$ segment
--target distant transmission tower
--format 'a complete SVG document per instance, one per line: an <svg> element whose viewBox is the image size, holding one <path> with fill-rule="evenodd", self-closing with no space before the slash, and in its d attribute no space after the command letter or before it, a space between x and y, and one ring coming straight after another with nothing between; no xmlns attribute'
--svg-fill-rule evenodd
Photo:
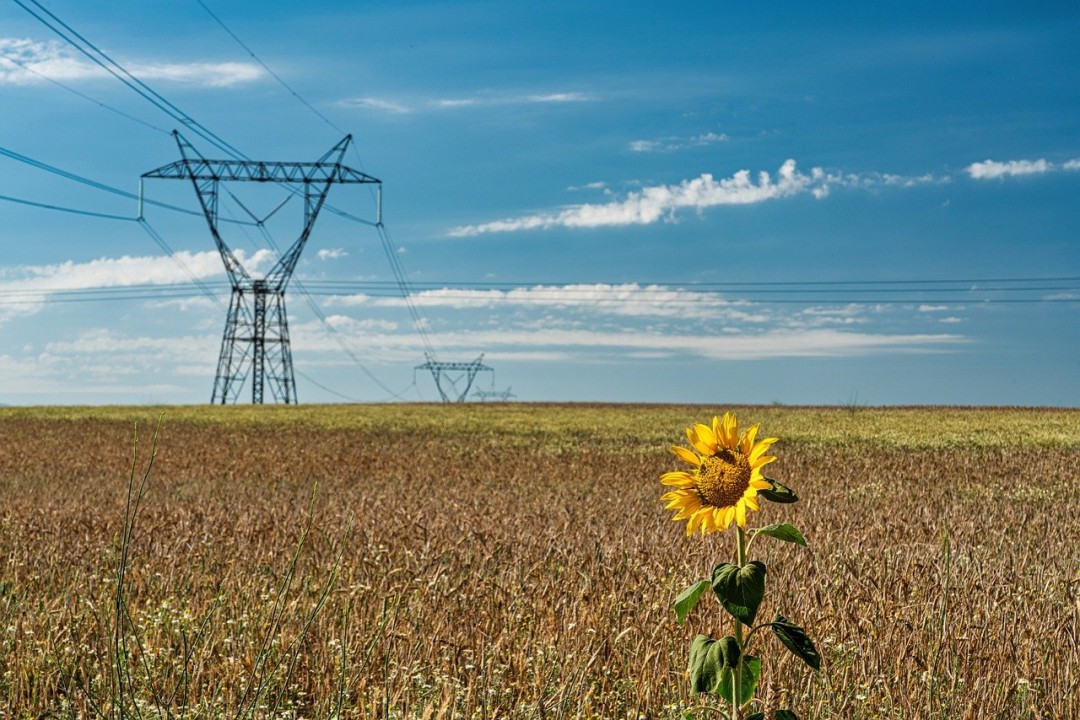
<svg viewBox="0 0 1080 720"><path fill-rule="evenodd" d="M467 395L478 373L487 371L494 373L494 369L482 363L483 354L471 362L455 362L437 361L431 354L425 353L426 363L416 366L413 371L426 369L431 372L434 380L443 402L464 402ZM454 393L453 397L447 394L444 382L448 384ZM465 380L464 389L459 389L459 383Z"/></svg>
<svg viewBox="0 0 1080 720"><path fill-rule="evenodd" d="M367 183L381 186L380 180L342 165L341 160L352 138L349 134L314 163L204 159L178 132L173 131L182 159L144 174L142 178L191 179L216 246L223 261L232 289L211 402L217 404L236 402L249 373L252 379L252 404L264 403L264 385L268 384L274 401L289 404L297 402L296 391L285 305L285 291L332 183ZM304 225L300 235L263 278L252 278L222 238L218 225L219 186L220 182L249 182L276 183L283 186L303 185ZM290 193L299 194L300 190L288 187ZM266 218L255 222L261 227Z"/></svg>
<svg viewBox="0 0 1080 720"><path fill-rule="evenodd" d="M512 391L511 386L504 390L496 390L492 389L487 391L479 389L475 390L473 395L483 401L490 399L505 401L518 397Z"/></svg>

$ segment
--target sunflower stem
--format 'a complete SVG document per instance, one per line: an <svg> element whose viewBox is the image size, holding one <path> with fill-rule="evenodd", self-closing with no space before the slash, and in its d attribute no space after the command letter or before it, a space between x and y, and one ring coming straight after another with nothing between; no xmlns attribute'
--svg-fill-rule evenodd
<svg viewBox="0 0 1080 720"><path fill-rule="evenodd" d="M732 685L733 690L732 697L732 717L736 720L741 720L742 716L739 700L741 696L741 669L745 652L743 633L743 623L735 618L734 623L734 636L740 650L740 659L733 670ZM748 546L746 533L743 527L736 523L737 564L740 569L747 564L747 556Z"/></svg>

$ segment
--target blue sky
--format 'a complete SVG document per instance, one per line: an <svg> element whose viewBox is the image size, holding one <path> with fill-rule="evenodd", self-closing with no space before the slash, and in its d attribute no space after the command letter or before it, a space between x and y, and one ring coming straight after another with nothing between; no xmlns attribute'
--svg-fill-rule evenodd
<svg viewBox="0 0 1080 720"><path fill-rule="evenodd" d="M519 400L830 404L1080 405L1077 312L1080 301L1080 45L1080 10L1067 3L867 3L291 2L21 0L0 6L0 404L203 403L210 399L228 297L225 274L203 219L150 205L140 226L135 201L43 169L43 165L133 193L142 174L180 158L170 132L178 128L206 158L225 154L132 91L27 12L48 10L197 123L253 159L313 162L348 132L355 138L344 162L382 180L388 245L367 225L323 211L301 261L287 303L300 402L436 400L431 376L413 369L430 349L444 362L484 358L496 371L477 380L482 390L512 389ZM258 231L234 224L225 238L255 274L271 267L275 253ZM373 221L376 202L366 186L334 186L329 204ZM156 179L145 186L148 199L195 209L191 185ZM260 218L285 199L279 189L228 186ZM290 202L266 226L277 244L290 244L301 226L298 203ZM429 349L399 293L388 253L400 264ZM222 217L245 217L240 204L223 194Z"/></svg>

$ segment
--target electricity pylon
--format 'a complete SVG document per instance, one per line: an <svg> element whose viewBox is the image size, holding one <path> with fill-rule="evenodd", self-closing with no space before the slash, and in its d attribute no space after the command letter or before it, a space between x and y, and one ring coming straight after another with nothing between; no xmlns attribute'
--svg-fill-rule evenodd
<svg viewBox="0 0 1080 720"><path fill-rule="evenodd" d="M518 397L512 391L511 386L504 390L496 390L492 389L487 391L478 389L472 394L483 402L490 398L496 400L506 401Z"/></svg>
<svg viewBox="0 0 1080 720"><path fill-rule="evenodd" d="M268 383L275 402L290 404L297 401L285 302L285 291L332 183L369 183L381 186L381 180L342 165L341 160L352 138L349 134L315 162L273 162L234 160L206 160L179 132L173 131L182 159L144 174L141 178L190 179L193 185L232 288L212 396L211 404L235 403L250 372L252 380L252 404L263 404L264 385ZM218 223L219 186L220 182L250 182L275 183L298 195L301 191L290 186L303 185L304 225L299 236L264 277L255 279L246 269L220 235ZM266 218L255 222L261 227ZM140 191L139 217L142 212Z"/></svg>
<svg viewBox="0 0 1080 720"><path fill-rule="evenodd" d="M473 361L465 362L452 362L435 360L431 354L425 353L427 362L414 368L414 376L416 370L426 369L431 371L434 380L443 402L464 402L467 395L477 374L486 371L494 373L494 369L482 363L483 354ZM443 385L444 380L449 384L455 394L453 398L448 394ZM465 379L464 391L459 389L458 383Z"/></svg>

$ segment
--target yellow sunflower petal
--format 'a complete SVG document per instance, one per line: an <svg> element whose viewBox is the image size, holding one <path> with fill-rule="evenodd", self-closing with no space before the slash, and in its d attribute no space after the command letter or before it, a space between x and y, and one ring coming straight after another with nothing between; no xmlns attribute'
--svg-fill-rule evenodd
<svg viewBox="0 0 1080 720"><path fill-rule="evenodd" d="M672 446L671 449L674 454L680 459L689 464L699 467L701 463L700 457L692 451L686 448L679 446Z"/></svg>
<svg viewBox="0 0 1080 720"><path fill-rule="evenodd" d="M672 486L680 488L692 488L695 484L695 479L690 473L682 471L675 471L662 474L659 481L664 485Z"/></svg>
<svg viewBox="0 0 1080 720"><path fill-rule="evenodd" d="M762 479L753 479L750 486L758 490L767 489L773 486L769 481Z"/></svg>
<svg viewBox="0 0 1080 720"><path fill-rule="evenodd" d="M760 422L750 427L743 435L740 444L741 453L748 456L754 445L754 440L760 427Z"/></svg>
<svg viewBox="0 0 1080 720"><path fill-rule="evenodd" d="M727 449L734 450L738 448L738 438L737 417L732 413L728 412L722 417L720 431L718 434L718 441L719 445Z"/></svg>
<svg viewBox="0 0 1080 720"><path fill-rule="evenodd" d="M747 495L748 496L744 496L743 501L747 508L759 512L760 508L756 497L751 496Z"/></svg>
<svg viewBox="0 0 1080 720"><path fill-rule="evenodd" d="M744 499L736 503L735 510L735 517L739 526L745 529L746 527L746 508Z"/></svg>
<svg viewBox="0 0 1080 720"><path fill-rule="evenodd" d="M761 456L751 461L751 467L755 470L760 470L760 468L777 460L777 456Z"/></svg>
<svg viewBox="0 0 1080 720"><path fill-rule="evenodd" d="M704 507L699 509L690 516L687 523L686 532L687 536L692 535L699 527L704 518L704 513L709 509Z"/></svg>
<svg viewBox="0 0 1080 720"><path fill-rule="evenodd" d="M710 507L704 508L700 529L703 536L716 531L714 509Z"/></svg>
<svg viewBox="0 0 1080 720"><path fill-rule="evenodd" d="M755 442L750 450L747 454L748 459L752 462L758 457L762 455L771 445L778 441L778 438L766 438Z"/></svg>
<svg viewBox="0 0 1080 720"><path fill-rule="evenodd" d="M701 509L701 503L686 503L673 517L673 521L683 520L688 518Z"/></svg>
<svg viewBox="0 0 1080 720"><path fill-rule="evenodd" d="M731 524L735 516L735 507L729 506L722 509L723 515L722 526L725 531Z"/></svg>
<svg viewBox="0 0 1080 720"><path fill-rule="evenodd" d="M687 429L687 434L691 442L698 451L705 455L711 455L715 454L717 447L717 439L711 427L697 422L695 425Z"/></svg>
<svg viewBox="0 0 1080 720"><path fill-rule="evenodd" d="M666 509L671 509L677 507L684 507L690 504L694 504L700 507L700 500L697 493L681 489L664 494L661 498L661 501L667 503Z"/></svg>

